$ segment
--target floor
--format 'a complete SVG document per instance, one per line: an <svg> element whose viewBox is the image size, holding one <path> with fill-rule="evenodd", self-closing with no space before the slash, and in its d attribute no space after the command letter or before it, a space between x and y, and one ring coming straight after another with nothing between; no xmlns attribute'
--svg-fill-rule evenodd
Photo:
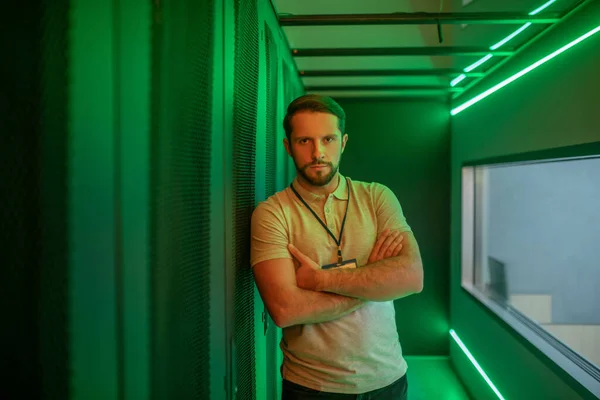
<svg viewBox="0 0 600 400"><path fill-rule="evenodd" d="M409 400L471 400L464 387L455 374L452 368L448 357L438 356L404 356L408 364Z"/></svg>

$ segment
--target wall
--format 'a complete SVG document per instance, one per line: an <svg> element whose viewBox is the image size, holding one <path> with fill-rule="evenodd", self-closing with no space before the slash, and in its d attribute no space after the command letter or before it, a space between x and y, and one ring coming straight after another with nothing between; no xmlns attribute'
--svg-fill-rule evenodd
<svg viewBox="0 0 600 400"><path fill-rule="evenodd" d="M448 206L449 198L449 178L447 170L449 162L449 125L448 106L445 101L414 99L397 100L389 99L337 99L347 114L348 143L340 167L340 171L355 180L374 181L384 184L394 191L413 230L421 250L425 273L424 289L422 293L396 301L396 316L400 339L405 355L436 355L448 353L448 244L449 222Z"/></svg>
<svg viewBox="0 0 600 400"><path fill-rule="evenodd" d="M597 94L600 90L600 35L597 34L518 80L452 118L452 172L451 263L451 324L503 395L509 399L565 399L592 398L590 394L543 356L537 353L516 334L490 315L482 305L461 289L460 281L461 215L461 167L463 163L487 158L592 142L600 140L600 99ZM466 93L461 100L467 100L599 25L600 17L600 2L592 2L586 8L549 31L547 35L486 79L470 93ZM461 354L460 349L453 345L450 350L458 373L465 381L476 382L482 380ZM480 385L474 383L470 388L476 399L497 398L484 384ZM458 106L463 102L458 100L453 106Z"/></svg>

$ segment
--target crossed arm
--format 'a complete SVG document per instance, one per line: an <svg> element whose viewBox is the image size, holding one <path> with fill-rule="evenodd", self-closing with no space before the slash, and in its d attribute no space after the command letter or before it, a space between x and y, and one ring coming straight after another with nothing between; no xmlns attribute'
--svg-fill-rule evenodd
<svg viewBox="0 0 600 400"><path fill-rule="evenodd" d="M412 233L408 231L401 234L402 247L391 246L387 251L379 252L383 242L390 246L390 240L379 237L367 264L356 269L337 269L321 270L318 264L311 260L292 246L288 248L289 253L280 252L280 258L260 262L253 267L254 277L261 296L276 325L282 328L294 325L324 322L340 318L356 310L371 301L387 301L407 296L421 291L423 287L423 268L417 243ZM287 236L281 216L270 207L264 207L252 217L253 243L259 252L262 246L271 246L275 242L283 246L287 243ZM378 222L380 226L395 227L404 227L403 215L398 201L388 188L376 196ZM263 236L253 236L255 232L269 232ZM390 233L386 229L381 236L386 236ZM288 259L290 252L296 260Z"/></svg>
<svg viewBox="0 0 600 400"><path fill-rule="evenodd" d="M400 275L403 259L408 258L413 251L409 250L404 251L406 238L413 236L406 233L397 235L393 232L384 231L378 240L369 258L369 264L359 269L370 269L368 274L338 275L338 273L350 273L357 270L320 270L317 264L295 249L290 251L297 256L303 257L305 262L295 270L291 259L275 259L262 262L253 267L257 286L265 304L276 325L282 328L294 325L324 322L340 318L360 308L369 301L385 301L405 296L412 292L412 285L404 283L404 279L415 279L407 277L411 272ZM323 281L318 290L304 286L301 276L302 271L309 273L328 273L329 281ZM400 295L397 286L398 284L407 290ZM414 244L408 244L410 249ZM392 275L396 279L389 279ZM340 293L334 293L338 289Z"/></svg>
<svg viewBox="0 0 600 400"><path fill-rule="evenodd" d="M289 259L274 259L258 263L253 269L255 279L259 292L268 311L276 325L282 329L293 325L326 322L340 318L362 307L366 302L360 299L329 293L323 293L299 288L296 283L293 261Z"/></svg>
<svg viewBox="0 0 600 400"><path fill-rule="evenodd" d="M296 272L298 286L304 289L322 292L329 292L370 301L390 301L416 293L421 292L423 287L423 269L420 254L416 240L411 232L403 232L403 246L401 254L395 257L385 258L359 268L347 269L337 268L325 270L319 269L318 265L303 254L293 246L289 246L289 250L298 261L299 266Z"/></svg>

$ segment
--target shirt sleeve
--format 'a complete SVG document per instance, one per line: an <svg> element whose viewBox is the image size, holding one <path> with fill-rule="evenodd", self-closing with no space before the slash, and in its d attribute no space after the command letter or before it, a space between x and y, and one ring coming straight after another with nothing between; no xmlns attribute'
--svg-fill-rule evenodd
<svg viewBox="0 0 600 400"><path fill-rule="evenodd" d="M383 184L375 184L374 200L377 218L378 235L387 229L396 230L400 232L413 232L405 217L400 203L393 191Z"/></svg>
<svg viewBox="0 0 600 400"><path fill-rule="evenodd" d="M259 203L252 214L251 225L251 246L250 263L252 267L263 261L282 258L293 259L287 248L289 241L289 237L282 211L270 204L266 203Z"/></svg>

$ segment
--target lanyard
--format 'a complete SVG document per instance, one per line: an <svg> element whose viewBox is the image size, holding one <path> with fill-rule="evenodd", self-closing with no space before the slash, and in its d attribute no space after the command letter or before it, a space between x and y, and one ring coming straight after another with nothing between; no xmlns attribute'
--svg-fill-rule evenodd
<svg viewBox="0 0 600 400"><path fill-rule="evenodd" d="M296 190L293 186L293 182L290 186L291 189L302 202L311 212L319 222L326 230L336 243L338 247L338 265L341 265L343 260L342 256L341 245L342 237L346 219L350 200L350 190L349 183L346 177L346 181L348 189L348 200L345 212L340 231L339 239L337 239L329 229L312 209L304 200Z"/></svg>

